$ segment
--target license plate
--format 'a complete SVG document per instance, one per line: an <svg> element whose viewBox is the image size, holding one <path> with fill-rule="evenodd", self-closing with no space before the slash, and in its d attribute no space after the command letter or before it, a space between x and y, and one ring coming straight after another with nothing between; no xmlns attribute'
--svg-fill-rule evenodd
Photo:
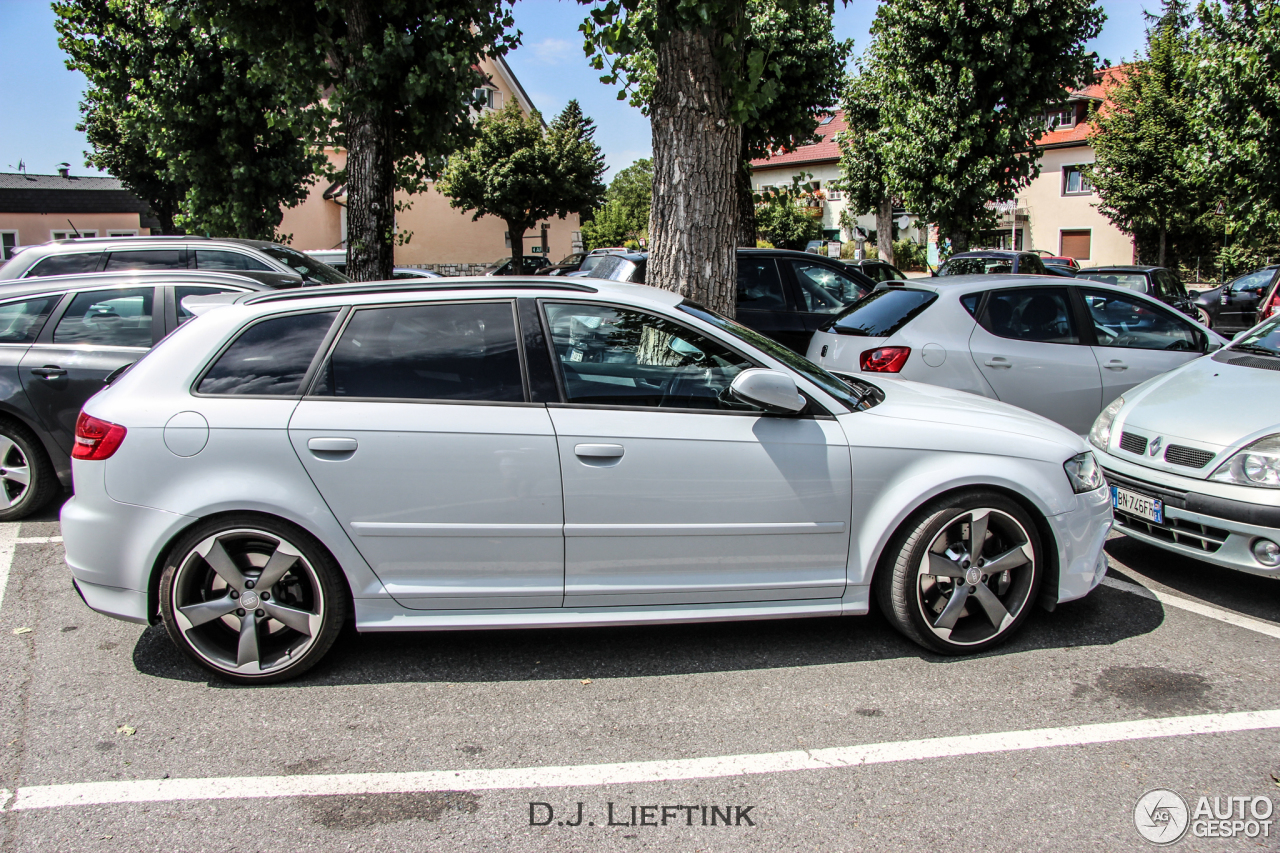
<svg viewBox="0 0 1280 853"><path fill-rule="evenodd" d="M1163 524L1163 504L1161 500L1115 486L1111 488L1113 508L1158 524Z"/></svg>

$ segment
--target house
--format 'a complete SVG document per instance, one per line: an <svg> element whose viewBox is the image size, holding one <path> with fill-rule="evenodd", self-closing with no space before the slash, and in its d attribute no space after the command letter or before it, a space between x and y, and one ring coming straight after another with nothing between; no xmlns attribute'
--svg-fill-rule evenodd
<svg viewBox="0 0 1280 853"><path fill-rule="evenodd" d="M119 180L109 177L71 175L69 166L64 164L57 175L17 173L0 173L0 257L6 261L17 246L33 245L70 237L105 237L149 234L160 225L150 214L148 205L126 190Z"/></svg>
<svg viewBox="0 0 1280 853"><path fill-rule="evenodd" d="M472 221L472 213L450 207L450 199L431 187L425 192L416 194L396 193L396 200L409 206L396 214L396 225L409 238L395 249L395 265L427 268L447 274L476 274L499 257L509 257L512 251L505 223L491 216ZM342 248L346 245L346 188L341 184L321 183L314 186L306 199L296 207L285 209L279 232L290 236L290 245L303 251ZM527 115L535 107L502 57L484 59L479 66L489 81L477 93L484 101L483 111L497 110L514 100ZM526 255L543 253L543 227L546 231L546 251L554 263L581 246L578 215L552 220L540 223L524 235ZM337 167L345 165L346 151L332 148L327 152Z"/></svg>

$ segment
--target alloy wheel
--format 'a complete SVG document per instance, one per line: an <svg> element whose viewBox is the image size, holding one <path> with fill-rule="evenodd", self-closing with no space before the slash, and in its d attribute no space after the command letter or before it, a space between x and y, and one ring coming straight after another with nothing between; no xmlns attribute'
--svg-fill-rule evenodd
<svg viewBox="0 0 1280 853"><path fill-rule="evenodd" d="M31 475L30 464L21 447L10 437L0 434L0 509L6 509L15 505L25 498L30 487Z"/></svg>

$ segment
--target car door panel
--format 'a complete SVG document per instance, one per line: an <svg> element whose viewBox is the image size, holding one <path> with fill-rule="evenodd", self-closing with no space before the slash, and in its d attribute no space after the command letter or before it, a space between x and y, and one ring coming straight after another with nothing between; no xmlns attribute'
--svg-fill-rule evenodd
<svg viewBox="0 0 1280 853"><path fill-rule="evenodd" d="M1139 384L1201 356L1201 333L1173 311L1126 294L1085 288L1079 291L1094 326L1095 345L1091 349L1099 367L1102 383L1102 406Z"/></svg>
<svg viewBox="0 0 1280 853"><path fill-rule="evenodd" d="M770 257L739 256L736 303L736 319L745 325L789 347L795 349L808 339L808 333L802 320L791 305L775 259Z"/></svg>

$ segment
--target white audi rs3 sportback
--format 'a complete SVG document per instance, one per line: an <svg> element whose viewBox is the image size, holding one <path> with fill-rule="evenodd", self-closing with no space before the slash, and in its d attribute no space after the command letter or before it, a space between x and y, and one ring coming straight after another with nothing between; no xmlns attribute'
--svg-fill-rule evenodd
<svg viewBox="0 0 1280 853"><path fill-rule="evenodd" d="M683 622L865 614L874 598L897 629L930 650L950 654L983 650L1012 636L1038 602L1048 607L1088 594L1106 571L1102 547L1112 522L1110 494L1084 440L1044 418L980 396L883 377L842 381L777 343L667 291L635 285L509 277L347 286L248 296L205 297L198 315L86 404L76 429L75 496L61 512L67 560L85 603L97 611L138 623L163 622L174 642L198 664L231 681L268 682L296 676L325 655L349 617L360 631L444 630Z"/></svg>

